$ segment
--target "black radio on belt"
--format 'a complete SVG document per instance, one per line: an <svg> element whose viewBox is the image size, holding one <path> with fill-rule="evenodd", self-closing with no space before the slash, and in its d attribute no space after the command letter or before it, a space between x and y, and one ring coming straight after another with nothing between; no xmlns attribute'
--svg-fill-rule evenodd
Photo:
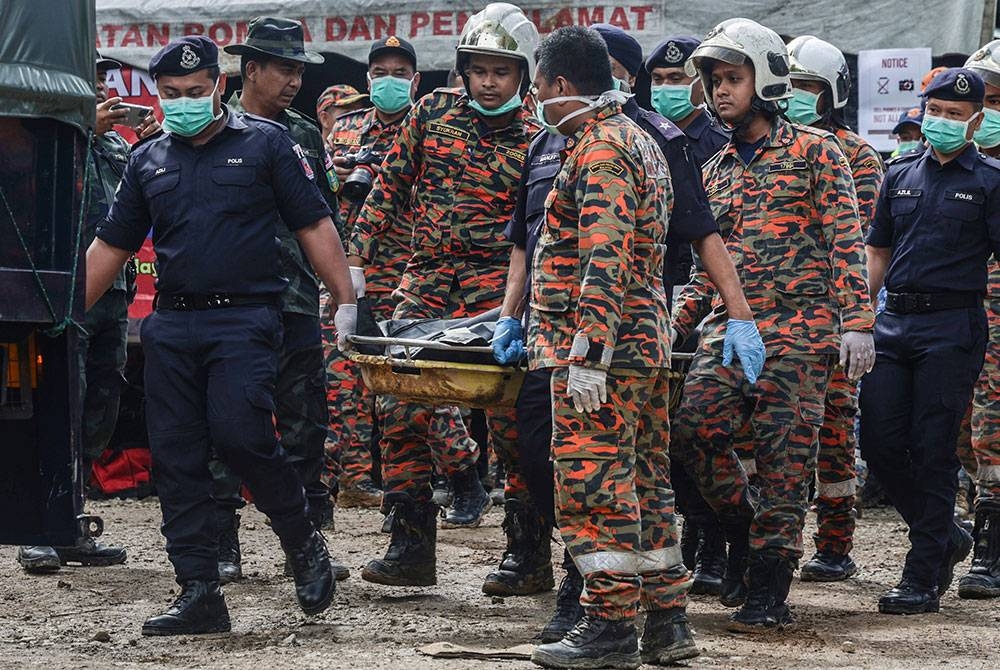
<svg viewBox="0 0 1000 670"><path fill-rule="evenodd" d="M886 310L898 314L926 313L952 309L970 308L981 305L983 296L977 293L971 292L939 293L896 293L888 292L886 298Z"/></svg>

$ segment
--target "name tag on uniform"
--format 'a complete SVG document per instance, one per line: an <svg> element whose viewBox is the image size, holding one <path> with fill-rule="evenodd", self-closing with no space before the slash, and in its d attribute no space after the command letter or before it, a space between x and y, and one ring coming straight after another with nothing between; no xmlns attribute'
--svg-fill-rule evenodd
<svg viewBox="0 0 1000 670"><path fill-rule="evenodd" d="M769 173L804 170L808 169L808 163L803 160L790 160L773 163L767 168Z"/></svg>
<svg viewBox="0 0 1000 670"><path fill-rule="evenodd" d="M710 185L706 192L706 196L709 198L719 193L729 187L731 182L728 178L724 180Z"/></svg>
<svg viewBox="0 0 1000 670"><path fill-rule="evenodd" d="M167 168L163 167L162 167L155 169L154 176L162 175L165 171L166 173Z"/></svg>
<svg viewBox="0 0 1000 670"><path fill-rule="evenodd" d="M350 132L341 131L333 133L332 143L336 145L344 145L351 146L360 145L362 142L362 134L355 132Z"/></svg>
<svg viewBox="0 0 1000 670"><path fill-rule="evenodd" d="M588 166L591 173L610 173L619 178L625 171L624 167L612 161L597 161Z"/></svg>
<svg viewBox="0 0 1000 670"><path fill-rule="evenodd" d="M984 194L978 193L972 193L961 191L951 191L945 193L945 199L979 205L983 204L985 200Z"/></svg>
<svg viewBox="0 0 1000 670"><path fill-rule="evenodd" d="M551 153L543 154L534 159L532 163L533 167L548 163L554 162L559 160L559 154L555 152Z"/></svg>
<svg viewBox="0 0 1000 670"><path fill-rule="evenodd" d="M467 131L444 124L435 122L430 122L428 125L428 132L431 134L442 135L444 136L467 141L471 138L471 134Z"/></svg>
<svg viewBox="0 0 1000 670"><path fill-rule="evenodd" d="M497 145L495 149L496 153L512 159L519 163L523 164L526 158L526 154L524 152L501 145Z"/></svg>
<svg viewBox="0 0 1000 670"><path fill-rule="evenodd" d="M889 189L889 198L893 198L912 197L914 198L922 196L922 189L914 189L903 188L899 189Z"/></svg>

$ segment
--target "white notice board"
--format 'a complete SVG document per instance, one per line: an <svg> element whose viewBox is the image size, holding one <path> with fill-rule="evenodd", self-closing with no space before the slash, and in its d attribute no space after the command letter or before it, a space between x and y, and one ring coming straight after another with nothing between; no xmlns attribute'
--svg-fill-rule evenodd
<svg viewBox="0 0 1000 670"><path fill-rule="evenodd" d="M858 119L859 133L879 151L888 152L895 148L896 142L891 135L891 131L902 113L921 104L919 98L921 79L931 68L931 48L909 48L903 49L864 50L858 53Z"/></svg>

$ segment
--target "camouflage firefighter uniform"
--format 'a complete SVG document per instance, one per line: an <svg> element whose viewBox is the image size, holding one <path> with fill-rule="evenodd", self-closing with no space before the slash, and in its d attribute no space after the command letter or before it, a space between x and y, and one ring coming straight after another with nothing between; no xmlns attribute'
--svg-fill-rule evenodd
<svg viewBox="0 0 1000 670"><path fill-rule="evenodd" d="M517 186L529 140L530 129L523 110L507 128L491 129L473 110L461 89L438 89L417 102L406 119L353 229L347 252L372 265L382 253L383 240L402 215L412 224L412 252L394 295L396 303L393 319L459 318L478 314L501 305L511 245L502 234L514 208ZM382 424L383 485L388 503L394 493L407 494L417 503L427 503L431 497L432 462L450 476L475 466L479 451L456 407L426 407L383 395L378 408ZM512 411L488 411L491 444L507 468L506 495L524 500L528 494L513 459L517 448L511 436L514 420Z"/></svg>
<svg viewBox="0 0 1000 670"><path fill-rule="evenodd" d="M742 280L743 288L769 355L755 387L747 384L741 371L720 365L727 313L717 295L713 300L711 313L703 327L703 338L685 383L683 401L676 415L677 454L698 480L707 500L721 516L745 518L754 506L749 545L753 551L776 550L794 562L802 555L801 537L828 382L844 331L870 331L874 320L864 276L863 243L850 167L832 134L778 119L749 164L743 164L734 142L703 166L709 200ZM712 287L700 267L674 306L674 328L686 338L697 324L698 304ZM744 428L752 431L754 464L760 487L759 500L749 501L746 472L734 450L734 435Z"/></svg>
<svg viewBox="0 0 1000 670"><path fill-rule="evenodd" d="M856 490L856 438L854 421L858 405L857 384L849 380L844 369L838 366L832 373L825 401L823 425L820 430L816 485L817 530L814 539L817 551L845 556L852 550L855 525L853 510ZM884 172L884 165L878 152L860 136L844 128L838 127L830 130L838 140L851 169L857 198L857 206L863 232L866 232L872 218Z"/></svg>
<svg viewBox="0 0 1000 670"><path fill-rule="evenodd" d="M634 618L640 601L647 611L684 607L689 581L681 559L669 473L669 420L668 413L669 319L662 272L672 192L665 158L652 139L611 104L583 123L566 142L562 167L546 200L546 215L533 259L527 344L531 369L553 368L551 387L553 421L552 454L556 478L557 519L567 548L585 579L586 588L581 602L591 617L615 620ZM576 411L567 392L568 368L571 364L606 370L608 398L596 413Z"/></svg>
<svg viewBox="0 0 1000 670"><path fill-rule="evenodd" d="M329 507L329 490L321 480L323 467L327 420L323 358L319 321L319 287L316 277L295 236L285 225L279 225L281 273L288 281L282 300L283 337L274 396L275 402L276 427L289 461L301 477L312 514L316 515ZM317 126L293 110L287 109L276 120L288 128L288 134L303 153L299 158L311 168L321 192L331 208L336 212L337 200L332 188L334 183L332 168ZM244 503L240 495L240 480L218 459L210 464L214 480L213 498L222 506L242 507ZM233 111L243 112L237 91L227 103Z"/></svg>
<svg viewBox="0 0 1000 670"><path fill-rule="evenodd" d="M325 364L327 379L327 404L330 416L327 450L334 476L355 483L371 479L372 459L370 448L373 426L374 397L362 383L359 369L336 347L336 333L331 319L323 318ZM391 319L395 304L392 295L410 257L410 225L403 219L388 226L380 239L378 251L366 270L366 294L377 321ZM342 115L333 124L329 138L330 154L335 156L355 153L366 146L384 157L392 146L403 119L387 124L380 122L374 107ZM344 240L349 239L362 204L342 197L339 204L338 223Z"/></svg>
<svg viewBox="0 0 1000 670"><path fill-rule="evenodd" d="M1000 507L1000 261L993 260L990 270L987 297L984 301L989 323L989 334L984 365L975 387L972 410L972 450L976 459L977 505L987 502Z"/></svg>
<svg viewBox="0 0 1000 670"><path fill-rule="evenodd" d="M99 458L109 443L116 425L126 357L129 295L131 283L124 269L115 279L113 285L93 306L86 314L85 331L81 336L78 350L81 374L81 389L84 394L83 421L84 472L89 476L91 464ZM104 219L109 210L129 156L130 145L119 135L112 130L94 138L91 156L93 170L86 227L81 242L86 249L95 238L97 225Z"/></svg>

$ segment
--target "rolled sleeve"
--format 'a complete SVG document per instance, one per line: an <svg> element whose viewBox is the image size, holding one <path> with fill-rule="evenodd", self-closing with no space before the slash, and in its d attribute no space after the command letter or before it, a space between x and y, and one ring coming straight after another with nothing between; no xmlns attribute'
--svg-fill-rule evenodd
<svg viewBox="0 0 1000 670"><path fill-rule="evenodd" d="M272 136L274 163L272 167L272 183L278 210L282 220L290 231L294 231L309 227L321 219L333 215L331 210L315 182L316 175L309 176L305 170L309 164L308 159L299 156L296 150L297 146L286 134Z"/></svg>
<svg viewBox="0 0 1000 670"><path fill-rule="evenodd" d="M140 186L134 156L127 164L107 217L97 226L96 237L114 247L134 252L139 250L147 237L151 227L150 215Z"/></svg>

